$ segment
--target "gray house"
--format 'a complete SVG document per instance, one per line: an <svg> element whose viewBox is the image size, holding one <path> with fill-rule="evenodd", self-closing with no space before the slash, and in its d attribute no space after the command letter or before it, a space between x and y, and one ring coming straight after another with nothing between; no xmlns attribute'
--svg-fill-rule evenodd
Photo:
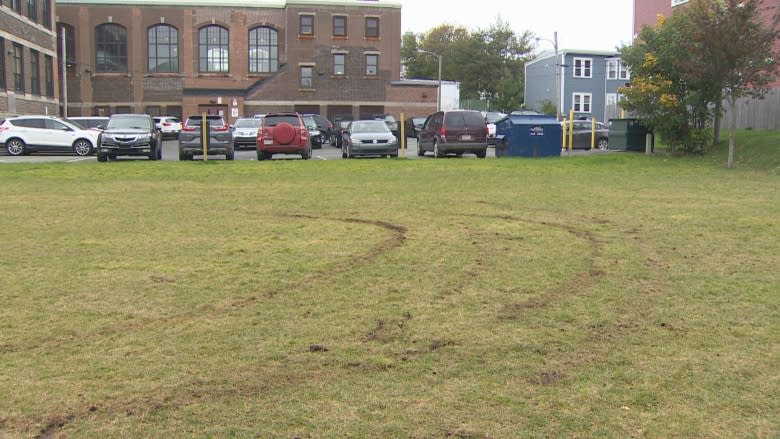
<svg viewBox="0 0 780 439"><path fill-rule="evenodd" d="M557 63L555 54L544 53L525 65L525 101L526 109L540 111L546 101L551 102L566 117L573 108L576 117L595 118L600 121L621 117L621 110L617 104L620 98L618 88L627 84L630 80L630 73L621 61L619 53L602 51L570 50L559 51Z"/></svg>

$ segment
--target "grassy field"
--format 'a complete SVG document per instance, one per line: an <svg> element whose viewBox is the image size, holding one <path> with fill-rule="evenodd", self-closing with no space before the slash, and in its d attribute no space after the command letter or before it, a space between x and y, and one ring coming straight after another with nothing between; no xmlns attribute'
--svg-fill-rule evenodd
<svg viewBox="0 0 780 439"><path fill-rule="evenodd" d="M725 170L721 146L712 156L684 158L618 153L550 159L490 159L227 162L115 162L0 166L0 437L257 437L261 438L776 437L780 434L780 186L778 134L742 133L761 147L738 151L736 169Z"/></svg>

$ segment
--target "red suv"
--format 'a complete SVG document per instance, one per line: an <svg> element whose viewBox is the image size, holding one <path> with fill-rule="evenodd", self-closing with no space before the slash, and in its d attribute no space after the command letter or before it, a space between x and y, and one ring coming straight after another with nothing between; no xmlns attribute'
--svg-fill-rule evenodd
<svg viewBox="0 0 780 439"><path fill-rule="evenodd" d="M257 143L257 160L271 159L274 154L300 154L303 159L310 159L312 155L312 150L308 131L299 113L271 113L264 116L261 128L258 132Z"/></svg>

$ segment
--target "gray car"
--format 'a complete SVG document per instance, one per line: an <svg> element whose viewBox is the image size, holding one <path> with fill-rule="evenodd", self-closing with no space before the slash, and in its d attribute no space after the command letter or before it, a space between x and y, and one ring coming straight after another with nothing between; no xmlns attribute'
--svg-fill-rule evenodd
<svg viewBox="0 0 780 439"><path fill-rule="evenodd" d="M573 126L573 142L572 149L591 149L591 142L593 139L593 125L591 121L587 120L583 121L579 120L575 120L572 122ZM607 150L609 127L605 123L596 122L595 127L595 149ZM568 122L566 128L568 131Z"/></svg>
<svg viewBox="0 0 780 439"><path fill-rule="evenodd" d="M232 134L234 150L238 150L242 147L248 147L252 149L255 149L257 145L257 137L258 131L262 122L262 118L238 118L233 126Z"/></svg>
<svg viewBox="0 0 780 439"><path fill-rule="evenodd" d="M234 153L233 138L229 128L221 115L206 115L207 126L206 124L208 142L206 146L207 151L207 155L225 155L226 160L234 160ZM195 155L203 155L205 146L201 143L203 124L203 115L196 115L188 118L183 126L179 136L179 160L192 160Z"/></svg>
<svg viewBox="0 0 780 439"><path fill-rule="evenodd" d="M380 120L359 120L351 122L347 130L343 133L342 152L342 158L350 158L360 156L377 156L398 157L398 140L384 121Z"/></svg>
<svg viewBox="0 0 780 439"><path fill-rule="evenodd" d="M97 161L106 162L109 158L114 160L119 156L145 156L152 160L160 160L162 156L162 146L161 133L156 127L152 117L146 114L114 114L109 119L100 135L97 151Z"/></svg>

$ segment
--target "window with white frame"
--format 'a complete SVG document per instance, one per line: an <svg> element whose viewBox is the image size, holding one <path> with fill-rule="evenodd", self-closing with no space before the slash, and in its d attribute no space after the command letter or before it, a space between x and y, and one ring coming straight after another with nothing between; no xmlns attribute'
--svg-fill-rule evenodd
<svg viewBox="0 0 780 439"><path fill-rule="evenodd" d="M591 113L592 93L573 93L573 111L576 113Z"/></svg>
<svg viewBox="0 0 780 439"><path fill-rule="evenodd" d="M619 78L622 80L629 80L630 78L630 72L627 66L621 62L620 61L619 68Z"/></svg>
<svg viewBox="0 0 780 439"><path fill-rule="evenodd" d="M574 66L573 72L575 78L592 78L592 58L574 58L573 62Z"/></svg>
<svg viewBox="0 0 780 439"><path fill-rule="evenodd" d="M378 68L378 56L380 55L374 54L366 54L366 76L376 76Z"/></svg>
<svg viewBox="0 0 780 439"><path fill-rule="evenodd" d="M309 89L313 88L313 72L314 66L300 66L300 87L305 89Z"/></svg>
<svg viewBox="0 0 780 439"><path fill-rule="evenodd" d="M614 80L618 79L618 73L620 62L618 59L608 59L606 64L607 70L607 80Z"/></svg>

